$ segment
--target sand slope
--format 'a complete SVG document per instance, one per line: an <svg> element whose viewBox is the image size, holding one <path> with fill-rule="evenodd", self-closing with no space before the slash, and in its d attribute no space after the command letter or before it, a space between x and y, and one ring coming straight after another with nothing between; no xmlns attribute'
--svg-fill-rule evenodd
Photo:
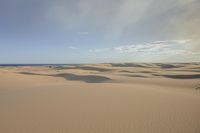
<svg viewBox="0 0 200 133"><path fill-rule="evenodd" d="M200 133L200 90L198 89L200 80L196 75L200 74L199 64L164 64L128 63L126 64L105 64L69 66L50 67L4 67L0 68L0 132L3 133L135 133Z"/></svg>

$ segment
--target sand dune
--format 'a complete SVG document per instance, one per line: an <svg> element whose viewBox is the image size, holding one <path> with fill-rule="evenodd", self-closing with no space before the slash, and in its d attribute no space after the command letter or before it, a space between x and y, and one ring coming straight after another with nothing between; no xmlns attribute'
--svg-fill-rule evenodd
<svg viewBox="0 0 200 133"><path fill-rule="evenodd" d="M143 63L117 63L113 64L95 64L63 66L30 66L0 67L0 133L200 133L200 88L199 71L195 71L200 65L199 63L175 63L171 64Z"/></svg>

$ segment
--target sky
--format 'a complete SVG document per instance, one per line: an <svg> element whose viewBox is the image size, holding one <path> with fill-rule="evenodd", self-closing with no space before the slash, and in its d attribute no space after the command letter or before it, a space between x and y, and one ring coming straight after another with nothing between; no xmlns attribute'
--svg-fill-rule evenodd
<svg viewBox="0 0 200 133"><path fill-rule="evenodd" d="M46 64L51 63L55 64L94 63L119 62L200 62L200 0L0 0L0 64Z"/></svg>

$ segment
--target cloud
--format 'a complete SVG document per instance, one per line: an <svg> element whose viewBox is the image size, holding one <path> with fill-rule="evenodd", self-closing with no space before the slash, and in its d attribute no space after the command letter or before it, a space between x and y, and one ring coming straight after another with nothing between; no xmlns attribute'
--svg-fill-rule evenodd
<svg viewBox="0 0 200 133"><path fill-rule="evenodd" d="M104 36L124 35L126 34L131 35L135 35L139 32L138 36L142 34L146 36L150 34L155 37L158 36L164 37L183 36L187 32L191 33L187 35L191 36L198 35L199 31L197 29L200 19L199 15L200 7L200 1L198 0L147 0L100 0L102 1L97 0L71 1L61 1L57 2L52 0L51 5L48 9L46 14L50 17L62 24L66 27L79 28L83 26L86 28L102 30L104 30Z"/></svg>
<svg viewBox="0 0 200 133"><path fill-rule="evenodd" d="M195 52L193 51L189 48L190 44L191 41L187 39L188 40L175 40L157 41L148 43L140 44L134 44L118 46L107 48L105 48L90 50L90 52L98 54L100 53L109 54L113 54L111 55L116 56L119 54L122 56L128 56L143 57L147 59L151 57L152 59L150 60L153 60L157 58L160 58L165 59L163 58L174 56L173 59L173 60L178 57L177 56L181 57L188 56L195 58L198 56L200 56L200 52Z"/></svg>
<svg viewBox="0 0 200 133"><path fill-rule="evenodd" d="M137 54L135 53L147 54L151 54L156 53L154 54L161 53L166 53L168 51L177 51L177 53L180 49L183 53L183 49L184 51L187 44L188 46L189 40L168 40L166 41L158 41L142 44L134 44L118 46L109 48L105 48L90 50L90 52L109 52L124 53Z"/></svg>
<svg viewBox="0 0 200 133"><path fill-rule="evenodd" d="M164 61L173 62L183 61L181 62L195 61L199 61L200 52L194 51L189 47L192 45L192 40L186 39L182 40L172 40L156 41L147 43L135 44L122 45L118 46L104 48L94 49L93 49L89 51L95 55L102 55L106 57L109 57L109 59L118 61L119 62L124 61L133 62L131 61L148 62L160 62Z"/></svg>
<svg viewBox="0 0 200 133"><path fill-rule="evenodd" d="M114 38L128 36L145 40L143 41L153 40L157 40L179 38L190 38L194 41L198 40L198 45L200 41L200 30L198 30L200 19L199 15L200 9L200 0L131 0L60 0L37 0L30 2L24 2L24 0L18 0L16 3L12 0L3 0L0 4L0 11L2 12L0 15L3 22L8 23L8 20L5 18L11 18L10 22L19 22L16 27L23 28L26 23L25 20L29 22L29 27L42 24L51 23L56 25L56 28L66 29L70 31L91 31L91 33L95 31L97 32L101 31L102 35L106 38ZM21 27L18 26L21 24ZM87 33L83 33L84 35Z"/></svg>
<svg viewBox="0 0 200 133"><path fill-rule="evenodd" d="M67 48L74 50L78 50L79 48L78 47L70 46Z"/></svg>
<svg viewBox="0 0 200 133"><path fill-rule="evenodd" d="M99 49L92 49L88 51L92 52L96 52L94 53L99 52L106 52L111 50L113 48L103 48Z"/></svg>

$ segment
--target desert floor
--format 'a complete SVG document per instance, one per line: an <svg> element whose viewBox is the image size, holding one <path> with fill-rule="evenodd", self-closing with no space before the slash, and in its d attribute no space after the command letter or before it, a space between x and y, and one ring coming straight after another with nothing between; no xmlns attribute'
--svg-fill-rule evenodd
<svg viewBox="0 0 200 133"><path fill-rule="evenodd" d="M200 133L200 64L196 63L169 64L153 63L125 63L123 64L94 64L58 66L38 66L0 67L0 133Z"/></svg>

